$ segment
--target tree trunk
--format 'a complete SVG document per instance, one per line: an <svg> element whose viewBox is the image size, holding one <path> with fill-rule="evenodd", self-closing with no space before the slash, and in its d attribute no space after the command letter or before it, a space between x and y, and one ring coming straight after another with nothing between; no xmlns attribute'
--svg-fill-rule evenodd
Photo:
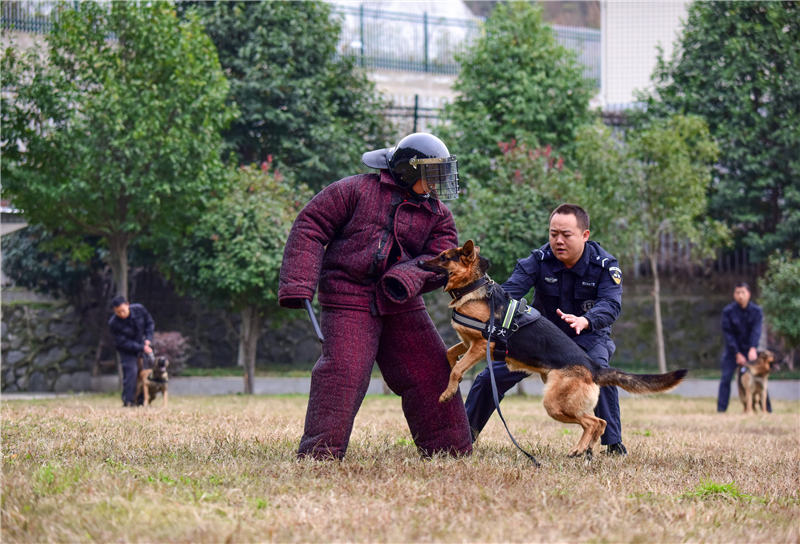
<svg viewBox="0 0 800 544"><path fill-rule="evenodd" d="M112 270L113 284L113 288L112 292L116 295L121 295L128 298L128 273L127 250L129 239L127 235L113 235L108 238L110 258L109 263Z"/></svg>
<svg viewBox="0 0 800 544"><path fill-rule="evenodd" d="M665 349L664 342L663 327L660 300L660 285L658 269L658 257L656 252L651 252L649 257L653 276L653 291L654 307L655 329L659 370L663 373L667 372L666 365Z"/></svg>
<svg viewBox="0 0 800 544"><path fill-rule="evenodd" d="M252 306L244 308L241 312L241 326L239 338L239 347L238 360L244 365L244 394L253 394L254 390L254 375L257 343L260 335L261 325L261 317L257 309Z"/></svg>

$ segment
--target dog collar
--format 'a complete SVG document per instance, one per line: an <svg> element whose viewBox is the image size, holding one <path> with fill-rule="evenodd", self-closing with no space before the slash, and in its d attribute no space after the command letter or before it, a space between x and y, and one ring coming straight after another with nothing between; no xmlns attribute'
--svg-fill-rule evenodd
<svg viewBox="0 0 800 544"><path fill-rule="evenodd" d="M450 296L455 300L460 298L471 292L476 290L492 281L485 275L484 276L462 288L455 288L449 291Z"/></svg>

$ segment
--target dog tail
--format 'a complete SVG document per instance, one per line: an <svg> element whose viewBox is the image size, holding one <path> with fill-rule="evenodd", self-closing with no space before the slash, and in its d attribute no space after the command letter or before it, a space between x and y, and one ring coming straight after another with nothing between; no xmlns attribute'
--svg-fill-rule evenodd
<svg viewBox="0 0 800 544"><path fill-rule="evenodd" d="M688 370L682 369L662 374L632 374L612 367L604 368L599 369L596 375L596 383L601 386L613 385L618 386L631 393L637 394L669 391L678 385L684 378L687 374Z"/></svg>

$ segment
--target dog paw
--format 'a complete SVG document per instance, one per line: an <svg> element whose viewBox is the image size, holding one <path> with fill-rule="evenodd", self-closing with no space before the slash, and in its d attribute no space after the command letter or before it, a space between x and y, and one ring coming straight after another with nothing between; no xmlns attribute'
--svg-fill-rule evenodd
<svg viewBox="0 0 800 544"><path fill-rule="evenodd" d="M454 392L451 392L450 390L446 390L440 395L439 400L440 403L444 403L448 401L454 396Z"/></svg>

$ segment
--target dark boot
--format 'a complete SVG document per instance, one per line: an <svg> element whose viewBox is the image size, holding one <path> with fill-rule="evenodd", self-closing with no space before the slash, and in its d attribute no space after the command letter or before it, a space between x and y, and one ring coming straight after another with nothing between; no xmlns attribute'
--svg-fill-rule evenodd
<svg viewBox="0 0 800 544"><path fill-rule="evenodd" d="M608 455L621 456L627 456L627 450L623 444L621 442L609 445L605 453Z"/></svg>

